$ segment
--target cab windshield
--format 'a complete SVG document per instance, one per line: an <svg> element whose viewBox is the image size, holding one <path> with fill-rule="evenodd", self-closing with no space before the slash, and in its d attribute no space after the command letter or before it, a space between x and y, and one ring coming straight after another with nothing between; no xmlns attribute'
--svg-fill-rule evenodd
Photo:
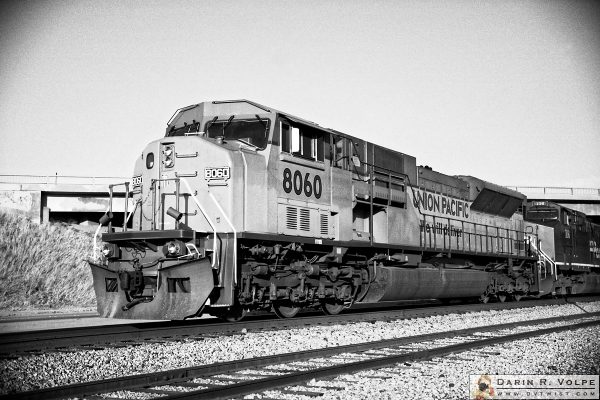
<svg viewBox="0 0 600 400"><path fill-rule="evenodd" d="M527 209L526 218L529 220L541 221L545 222L558 221L558 210L551 208L539 208L535 208Z"/></svg>
<svg viewBox="0 0 600 400"><path fill-rule="evenodd" d="M256 118L252 119L235 120L230 118L229 120L223 121L208 122L205 129L208 137L213 138L222 137L226 140L237 140L256 147L263 150L266 146L268 137L270 119L260 119Z"/></svg>

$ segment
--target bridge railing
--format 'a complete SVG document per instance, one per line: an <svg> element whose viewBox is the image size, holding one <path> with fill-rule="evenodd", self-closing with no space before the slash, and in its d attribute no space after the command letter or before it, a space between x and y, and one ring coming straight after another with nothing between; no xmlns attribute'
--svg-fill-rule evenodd
<svg viewBox="0 0 600 400"><path fill-rule="evenodd" d="M129 181L129 177L94 176L53 175L8 175L0 174L0 184L26 184L49 185L59 185L63 184L68 185L94 185L109 186L107 185L120 182Z"/></svg>
<svg viewBox="0 0 600 400"><path fill-rule="evenodd" d="M523 193L538 194L550 196L554 195L571 196L596 196L600 197L600 188L586 188L564 187L551 187L529 186L507 186L507 188L518 191Z"/></svg>

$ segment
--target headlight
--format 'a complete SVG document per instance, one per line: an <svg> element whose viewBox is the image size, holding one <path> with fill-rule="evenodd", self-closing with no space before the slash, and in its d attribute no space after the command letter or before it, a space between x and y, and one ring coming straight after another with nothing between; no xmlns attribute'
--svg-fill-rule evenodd
<svg viewBox="0 0 600 400"><path fill-rule="evenodd" d="M168 257L176 257L184 255L187 253L187 249L184 243L180 241L169 241L163 248L163 253Z"/></svg>
<svg viewBox="0 0 600 400"><path fill-rule="evenodd" d="M171 145L165 145L162 151L163 161L164 166L168 168L170 168L174 166L175 160L175 156L174 147L171 143Z"/></svg>
<svg viewBox="0 0 600 400"><path fill-rule="evenodd" d="M120 249L116 244L112 244L108 243L109 244L104 244L101 250L102 255L107 259L118 259L120 256Z"/></svg>
<svg viewBox="0 0 600 400"><path fill-rule="evenodd" d="M180 249L180 247L177 243L173 242L170 242L167 246L168 253L172 255L179 253Z"/></svg>

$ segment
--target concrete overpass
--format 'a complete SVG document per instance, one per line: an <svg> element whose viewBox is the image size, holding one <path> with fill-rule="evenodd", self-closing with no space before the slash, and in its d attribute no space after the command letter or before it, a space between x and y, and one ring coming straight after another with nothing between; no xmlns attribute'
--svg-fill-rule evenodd
<svg viewBox="0 0 600 400"><path fill-rule="evenodd" d="M600 223L600 188L584 188L562 187L547 187L525 186L508 186L508 188L516 190L526 195L529 200L545 200L554 202L564 206L584 213L592 218L595 222Z"/></svg>
<svg viewBox="0 0 600 400"><path fill-rule="evenodd" d="M103 177L18 175L0 175L0 209L25 214L33 220L39 222L53 220L73 223L94 225L109 207L109 184L122 183L130 179L122 177ZM125 206L125 186L119 186L114 188L113 212L115 216L114 222L116 226L122 225ZM132 211L132 204L130 200L128 210Z"/></svg>
<svg viewBox="0 0 600 400"><path fill-rule="evenodd" d="M33 175L0 175L0 209L19 212L27 215L35 221L42 222L52 219L68 222L83 223L87 221L97 222L107 209L109 202L108 185L129 181L129 177L99 177L51 175L47 176ZM524 194L531 200L548 200L585 213L600 224L600 188L545 187L529 186L508 186L508 188L516 190ZM122 185L114 189L113 211L115 215L115 226L122 225L125 202L125 190ZM132 211L133 205L130 200L128 210Z"/></svg>

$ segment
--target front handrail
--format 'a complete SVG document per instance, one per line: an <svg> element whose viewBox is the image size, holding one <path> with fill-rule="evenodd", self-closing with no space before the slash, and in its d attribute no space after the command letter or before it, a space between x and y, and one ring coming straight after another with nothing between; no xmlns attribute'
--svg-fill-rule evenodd
<svg viewBox="0 0 600 400"><path fill-rule="evenodd" d="M123 231L126 232L127 230L127 221L129 220L128 215L128 206L129 194L130 194L129 190L129 186L130 182L127 181L122 183L112 184L109 185L109 207L108 211L112 214L113 192L113 187L125 186L125 191L126 191L125 195L124 214L124 220ZM108 228L110 232L112 228L112 222L109 221Z"/></svg>
<svg viewBox="0 0 600 400"><path fill-rule="evenodd" d="M237 284L237 231L225 212L224 211L210 190L208 190L208 193L211 198L223 216L225 220L231 228L234 236L233 252L234 268L234 284Z"/></svg>
<svg viewBox="0 0 600 400"><path fill-rule="evenodd" d="M201 204L191 187L188 181L184 178L176 178L183 182L187 189L192 199L205 217L213 232L213 251L212 268L215 268L216 264L216 261L218 257L217 246L217 233L215 223L210 219L209 215Z"/></svg>
<svg viewBox="0 0 600 400"><path fill-rule="evenodd" d="M180 178L164 178L162 179L151 179L150 188L151 193L152 191L152 226L154 229L155 223L155 211L156 183L161 182L174 181L176 188L174 193L176 201L175 206L176 211L179 212L180 185ZM161 210L160 221L161 225L161 229L164 229L164 199L161 199L160 204ZM177 219L175 222L175 226L178 230L179 226L179 222Z"/></svg>

